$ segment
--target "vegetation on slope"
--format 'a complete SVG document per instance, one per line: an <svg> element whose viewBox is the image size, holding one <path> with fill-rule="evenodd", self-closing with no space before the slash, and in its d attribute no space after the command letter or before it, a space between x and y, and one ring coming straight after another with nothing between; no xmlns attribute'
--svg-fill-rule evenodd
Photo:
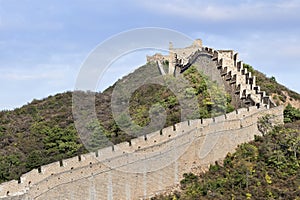
<svg viewBox="0 0 300 200"><path fill-rule="evenodd" d="M260 86L261 87L261 91L267 91L265 92L269 95L275 94L273 95L273 99L274 99L276 104L279 105L286 102L287 100L287 98L293 98L291 99L300 101L300 94L297 93L289 89L282 85L277 82L275 77L274 76L268 77L264 74L254 69L251 65L247 64L244 64L243 67L248 69L252 74L252 75L256 76L256 84Z"/></svg>
<svg viewBox="0 0 300 200"><path fill-rule="evenodd" d="M72 113L72 92L67 92L39 100L35 100L28 104L12 111L0 111L0 183L6 181L13 179L18 179L22 174L40 166L63 159L75 156L79 154L86 153L87 151L78 135L74 125L74 121ZM149 113L149 109L154 105L161 104L167 112L167 117L165 126L169 126L180 121L181 109L176 96L166 87L155 84L143 86L137 89L130 99L130 114L135 123L141 126L145 126L150 122ZM181 95L191 96L195 95L199 105L198 117L204 118L218 115L226 110L231 112L230 98L205 76L198 72L196 73L195 68L192 67L184 73L185 79L190 80L189 88L181 92ZM85 127L93 133L90 139L90 147L95 150L102 147L99 132L103 133L114 143L119 143L133 138L121 130L113 119L111 109L111 96L115 85L106 90L102 93L95 93L96 99L95 101L96 111L99 122L92 121ZM138 69L132 73L117 82L121 84L128 82L136 83L136 79L141 79L146 74L150 76L159 76L156 65L150 63ZM208 85L213 92L207 91ZM211 92L215 95L212 98Z"/></svg>
<svg viewBox="0 0 300 200"><path fill-rule="evenodd" d="M294 122L298 120L300 120L300 110L296 108L295 108L289 104L288 104L285 109L284 112L284 122L287 123Z"/></svg>
<svg viewBox="0 0 300 200"><path fill-rule="evenodd" d="M224 161L223 165L216 164L211 166L208 172L203 174L197 175L190 173L184 174L184 178L180 183L181 191L175 191L172 195L156 197L152 200L166 200L183 199L187 200L202 199L293 199L299 199L300 195L300 120L292 124L288 124L284 126L278 126L263 136L256 136L254 141L240 145L234 154L228 154Z"/></svg>
<svg viewBox="0 0 300 200"><path fill-rule="evenodd" d="M199 109L197 114L197 118L208 118L230 112L234 110L233 106L230 104L231 100L231 96L218 87L217 84L209 80L207 76L202 73L197 71L196 67L192 66L187 70L183 73L184 79L189 81L188 87L184 88L184 91L177 91L177 94L173 94L171 90L166 87L158 85L147 85L143 86L136 91L133 95L131 99L130 111L134 121L138 124L142 126L149 124L150 120L148 112L153 105L158 104L162 105L165 110L166 108L167 114L166 127L174 124L180 121L181 110L180 105L177 99L180 95L187 99L189 98L196 97ZM177 81L177 79L172 77L168 77L169 81Z"/></svg>
<svg viewBox="0 0 300 200"><path fill-rule="evenodd" d="M80 141L73 123L73 119L71 109L71 103L72 93L68 91L67 93L59 94L40 101L36 100L29 104L13 111L4 111L0 112L0 182L18 178L23 173L44 164L49 163L84 152L84 149Z"/></svg>

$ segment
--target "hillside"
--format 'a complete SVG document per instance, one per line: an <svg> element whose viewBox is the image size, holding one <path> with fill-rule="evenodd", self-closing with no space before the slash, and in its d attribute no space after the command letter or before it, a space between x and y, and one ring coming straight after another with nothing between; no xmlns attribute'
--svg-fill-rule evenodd
<svg viewBox="0 0 300 200"><path fill-rule="evenodd" d="M272 98L277 105L282 105L282 104L286 105L290 104L294 107L300 109L300 95L297 93L288 89L288 88L278 83L277 84L276 78L272 76L268 77L264 74L254 69L251 65L245 64L244 63L244 68L247 68L257 79L257 83L261 88L261 90L266 91L266 93L272 96Z"/></svg>
<svg viewBox="0 0 300 200"><path fill-rule="evenodd" d="M228 154L223 163L218 163L211 165L209 171L205 173L195 174L192 173L184 174L184 178L180 183L180 188L168 195L151 198L154 200L167 200L182 199L186 200L203 199L295 199L299 199L300 195L300 120L275 128L261 136L256 136L254 141L247 143L241 144L233 154Z"/></svg>
<svg viewBox="0 0 300 200"><path fill-rule="evenodd" d="M87 152L80 139L75 128L72 112L72 92L61 93L41 100L34 100L30 103L20 108L10 111L0 111L0 182L7 181L13 179L18 179L20 175L32 169L42 165ZM165 127L169 126L180 121L180 106L174 93L167 88L156 84L141 86L131 97L129 111L135 123L141 126L144 126L150 123L149 112L153 105L161 104L166 111L167 115ZM231 97L224 91L220 89L203 74L196 72L195 66L184 72L184 78L190 82L189 87L182 91L180 95L185 95L195 97L199 105L199 109L196 113L198 118L207 118L231 111L236 108L231 104ZM115 144L133 138L121 130L113 119L110 106L111 95L117 82L114 86L110 87L102 93L95 93L96 99L96 112L101 126L89 123L86 128L96 133L90 138L92 150L102 147L96 140L99 129L104 130L106 136ZM118 81L118 83L133 82L142 74L154 75L158 73L156 65L152 63L148 63L127 76ZM273 81L262 74L257 78L261 86L270 89L269 93L277 93L278 97L283 93L275 88L283 89L292 98L299 100L300 95L289 90L275 82L271 82L274 87L270 87L264 84ZM213 97L208 91L208 85L213 92ZM169 81L176 81L169 77Z"/></svg>
<svg viewBox="0 0 300 200"><path fill-rule="evenodd" d="M39 166L87 152L78 135L74 125L74 121L72 113L72 92L68 92L51 96L41 100L34 100L30 103L20 108L10 111L4 111L0 112L0 182L6 181L19 178L21 174ZM175 95L167 88L156 84L141 86L131 97L129 110L135 123L141 126L145 126L150 122L149 113L149 109L155 104L159 104L163 106L167 113L167 117L165 127L172 125L180 121L180 107ZM126 134L121 130L113 119L112 113L110 108L111 104L110 100L114 87L113 85L102 93L95 93L96 98L95 103L97 116L101 125L93 123L87 124L86 128L95 133L89 139L90 144L89 146L90 150L97 149L103 147L98 139L99 129L104 130L106 136L115 144L124 141L129 140L133 137ZM208 85L214 85L202 74L196 73L194 68L192 67L184 73L186 79L194 81L187 90L192 96L196 94L199 105L199 113L196 117L200 117L204 118L221 114L213 111L214 105L208 92L206 92ZM155 63L149 63L120 80L114 85L132 81L134 83L136 79L140 79L142 74L155 75L159 75ZM219 112L231 111L230 98L226 98L218 88L214 86L214 94L219 95L216 99L226 104L216 104L217 107L224 106ZM186 95L186 91L182 91L182 95ZM168 81L174 81L170 76ZM83 96L88 93L81 92Z"/></svg>

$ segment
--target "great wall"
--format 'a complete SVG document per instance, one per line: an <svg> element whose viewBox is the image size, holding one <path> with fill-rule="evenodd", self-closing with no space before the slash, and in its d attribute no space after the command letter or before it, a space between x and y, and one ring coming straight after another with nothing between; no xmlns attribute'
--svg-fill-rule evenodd
<svg viewBox="0 0 300 200"><path fill-rule="evenodd" d="M125 142L90 153L46 165L22 175L20 180L13 180L0 185L0 198L5 200L58 199L127 199L147 199L179 183L183 174L195 168L201 168L205 170L212 164L225 158L227 152L233 152L239 144L253 140L255 135L260 135L258 128L258 121L261 116L269 115L273 124L283 124L283 106L276 106L268 96L257 86L255 77L243 67L243 63L238 60L238 55L230 50L216 50L202 46L202 40L197 40L189 47L181 49L175 49L170 43L170 54L166 56L159 54L147 57L147 62L157 62L157 66L162 75L166 74L163 69L161 63L167 60L169 64L168 74L175 75L182 72L193 64L202 63L204 72L214 67L214 71L210 71L212 79L220 80L224 82L228 91L242 102L243 107L232 112L211 119L200 119L185 121L144 136L133 139L129 142Z"/></svg>

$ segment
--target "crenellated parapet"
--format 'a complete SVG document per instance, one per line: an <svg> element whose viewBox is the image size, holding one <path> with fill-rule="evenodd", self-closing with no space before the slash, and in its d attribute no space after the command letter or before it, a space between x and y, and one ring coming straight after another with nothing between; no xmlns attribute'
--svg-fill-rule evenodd
<svg viewBox="0 0 300 200"><path fill-rule="evenodd" d="M254 105L258 106L258 107L262 106L268 108L276 106L269 96L267 96L265 92L260 90L260 87L256 85L256 77L252 75L252 73L247 70L248 69L243 67L243 62L238 59L238 54L231 50L214 50L210 48L204 47L203 51L211 55L212 59L216 61L216 65L220 72L220 74L229 85L235 90L235 94L239 96L239 98L245 102L245 104Z"/></svg>
<svg viewBox="0 0 300 200"><path fill-rule="evenodd" d="M243 62L238 59L238 54L232 50L215 50L211 48L207 47L202 47L202 40L196 40L193 45L185 48L181 48L175 49L170 46L170 53L169 57L170 61L169 68L169 74L174 75L178 67L182 73L197 61L196 60L200 55L207 54L211 56L212 61L214 61L216 67L219 71L224 80L235 92L235 93L244 104L251 106L255 105L259 107L261 106L269 108L276 106L276 105L268 95L265 92L260 90L260 87L256 85L256 77L252 75L253 74L243 67Z"/></svg>
<svg viewBox="0 0 300 200"><path fill-rule="evenodd" d="M213 118L205 119L199 119L182 122L144 136L133 139L129 142L125 142L90 153L78 156L49 164L33 170L21 176L20 180L14 180L0 185L0 198L17 197L21 195L25 195L27 199L54 199L61 187L67 190L71 190L84 182L92 180L100 181L96 189L105 193L105 198L111 191L114 198L118 199L125 196L135 199L143 195L144 184L148 184L152 185L153 180L157 185L157 178L152 179L151 176L155 177L166 169L171 170L172 173L168 175L164 174L166 180L161 183L160 187L165 188L177 183L182 174L190 169L194 163L201 166L206 166L212 163L216 160L220 160L229 152L234 151L235 147L240 143L252 140L255 134L259 134L257 127L257 122L259 117L269 114L273 120L274 124L279 124L283 122L282 107L277 107L270 109L254 107L242 108L230 113ZM118 189L115 184L119 184L115 180L122 180L124 176L124 185L126 185L126 176L130 189L129 193L124 193L124 189ZM206 142L211 142L218 139L213 149L212 147L206 156L205 150ZM154 187L153 189L147 188L147 195L155 194L159 187ZM148 165L147 181L144 180L144 167ZM62 196L69 198L70 192L66 191ZM219 149L219 145L227 145L226 148ZM108 190L109 184L112 184L113 190ZM138 192L133 190L134 187L138 188ZM173 162L177 163L175 169ZM222 139L215 138L219 135ZM177 155L176 159L171 158Z"/></svg>
<svg viewBox="0 0 300 200"><path fill-rule="evenodd" d="M176 69L178 67L181 65L186 65L189 63L190 57L193 54L197 51L202 49L202 40L200 39L196 39L191 46L190 46L183 48L174 48L172 43L170 43L169 48L169 70L169 74L171 75L175 75Z"/></svg>
<svg viewBox="0 0 300 200"><path fill-rule="evenodd" d="M169 56L167 55L162 55L161 53L157 53L152 56L148 56L148 55L146 56L147 62L155 62L157 61L164 62L168 60L169 60Z"/></svg>

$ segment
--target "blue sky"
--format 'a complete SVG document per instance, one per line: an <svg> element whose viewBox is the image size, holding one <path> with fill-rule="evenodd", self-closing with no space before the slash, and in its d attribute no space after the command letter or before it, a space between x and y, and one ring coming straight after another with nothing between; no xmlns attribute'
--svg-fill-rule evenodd
<svg viewBox="0 0 300 200"><path fill-rule="evenodd" d="M113 35L129 29L145 27L160 27L173 29L181 32L193 38L202 38L204 45L218 49L233 49L240 53L240 59L256 68L269 76L275 76L279 82L300 93L299 77L300 73L299 61L300 55L300 0L253 1L249 0L236 1L230 0L209 1L189 0L153 0L149 1L127 0L120 1L72 0L0 0L0 95L0 110L19 107L35 99L39 99L55 93L73 90L80 67L86 57L97 45ZM109 81L114 82L116 77L122 75L117 73ZM140 60L132 65L142 64ZM128 66L128 71L132 71L132 66ZM127 69L123 69L121 73L125 73ZM106 87L108 82L101 87Z"/></svg>

